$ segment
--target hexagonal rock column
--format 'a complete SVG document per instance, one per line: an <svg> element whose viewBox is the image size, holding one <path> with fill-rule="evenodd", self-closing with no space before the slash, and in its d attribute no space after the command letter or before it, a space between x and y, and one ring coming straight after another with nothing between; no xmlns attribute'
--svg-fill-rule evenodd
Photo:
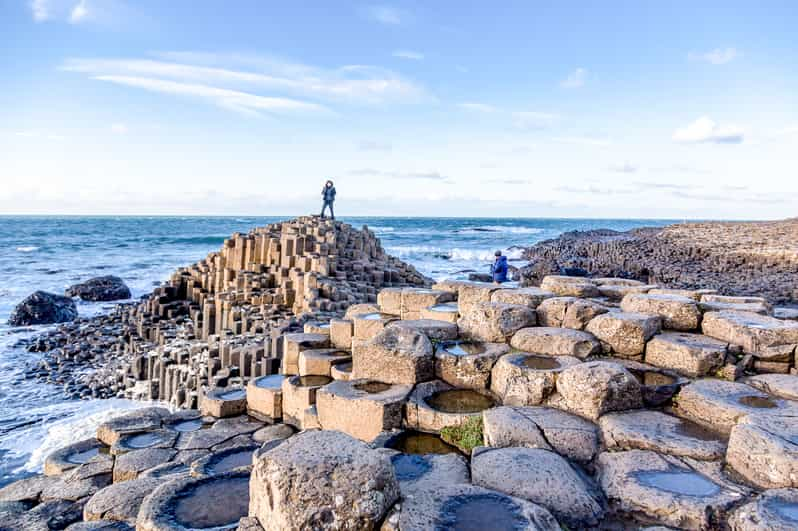
<svg viewBox="0 0 798 531"><path fill-rule="evenodd" d="M547 327L560 327L581 330L596 316L609 312L609 308L592 300L582 299L571 297L553 297L545 300L537 307L536 311L539 325Z"/></svg>
<svg viewBox="0 0 798 531"><path fill-rule="evenodd" d="M655 285L647 285L642 283L636 284L619 284L615 283L611 284L606 283L598 286L598 289L601 296L606 298L611 301L619 301L629 294L646 294L652 289L659 287ZM623 280L627 282L638 282L625 279L613 279L616 280ZM600 279L592 279L595 281Z"/></svg>
<svg viewBox="0 0 798 531"><path fill-rule="evenodd" d="M435 305L422 309L420 313L421 319L429 319L449 322L456 324L459 314L457 302L450 302Z"/></svg>
<svg viewBox="0 0 798 531"><path fill-rule="evenodd" d="M351 361L351 355L349 351L338 349L310 349L301 351L299 357L299 375L303 376L308 375L330 376L332 366L344 362Z"/></svg>
<svg viewBox="0 0 798 531"><path fill-rule="evenodd" d="M283 422L301 429L305 428L303 421L305 417L305 411L316 403L316 395L319 388L330 383L333 378L322 376L292 376L284 380L281 387L282 393L282 412Z"/></svg>
<svg viewBox="0 0 798 531"><path fill-rule="evenodd" d="M364 314L358 314L353 316L354 335L353 338L354 341L369 341L382 332L388 324L399 319L399 317L391 314L379 313L366 313Z"/></svg>
<svg viewBox="0 0 798 531"><path fill-rule="evenodd" d="M141 504L147 496L164 482L159 478L143 477L107 486L91 496L84 507L83 516L86 521L97 521L101 520L126 522L131 525L135 525Z"/></svg>
<svg viewBox="0 0 798 531"><path fill-rule="evenodd" d="M443 341L457 339L459 330L458 326L454 323L439 320L425 319L416 319L414 320L408 320L394 321L387 326L391 327L416 330L424 334L431 340Z"/></svg>
<svg viewBox="0 0 798 531"><path fill-rule="evenodd" d="M528 327L520 330L514 334L510 342L512 347L525 352L553 356L570 356L582 359L601 352L601 344L592 334L578 330L574 330L566 328L542 327Z"/></svg>
<svg viewBox="0 0 798 531"><path fill-rule="evenodd" d="M640 385L633 375L621 365L614 363L597 361L582 363L569 367L561 372L557 379L557 390L563 400L563 404L567 410L593 420L597 419L603 414L608 412L642 408L642 397Z"/></svg>
<svg viewBox="0 0 798 531"><path fill-rule="evenodd" d="M507 342L519 329L535 325L536 321L535 311L526 306L488 302L486 303L477 303L464 313L461 309L461 317L458 321L461 335L466 338L478 341L491 342Z"/></svg>
<svg viewBox="0 0 798 531"><path fill-rule="evenodd" d="M652 365L673 370L691 377L700 377L712 374L723 366L728 347L728 343L699 334L672 332L666 332L652 338L647 344L645 350L645 361Z"/></svg>
<svg viewBox="0 0 798 531"><path fill-rule="evenodd" d="M548 510L531 502L495 491L468 484L453 484L430 489L422 495L410 496L394 509L382 527L382 531L421 530L434 529L438 530L453 529L538 531L561 531L560 525Z"/></svg>
<svg viewBox="0 0 798 531"><path fill-rule="evenodd" d="M217 388L206 392L202 397L200 401L200 410L203 415L209 415L219 418L236 416L246 412L247 406L247 396L245 388Z"/></svg>
<svg viewBox="0 0 798 531"><path fill-rule="evenodd" d="M100 455L101 448L107 448L101 442L93 438L77 442L61 448L49 455L45 459L43 471L45 475L51 476L55 476L86 463Z"/></svg>
<svg viewBox="0 0 798 531"><path fill-rule="evenodd" d="M166 408L158 407L147 407L128 413L121 415L103 423L97 429L97 439L110 447L125 435L138 433L153 430L160 428L164 419L169 416L169 412Z"/></svg>
<svg viewBox="0 0 798 531"><path fill-rule="evenodd" d="M746 415L753 414L772 413L798 415L798 403L774 398L754 388L744 384L720 380L700 380L683 387L677 397L674 409L675 414L724 434L730 434L734 426Z"/></svg>
<svg viewBox="0 0 798 531"><path fill-rule="evenodd" d="M595 297L600 295L598 288L593 282L586 278L582 277L575 277L550 275L543 278L539 288L559 296L588 297Z"/></svg>
<svg viewBox="0 0 798 531"><path fill-rule="evenodd" d="M246 516L250 503L249 472L235 472L225 474L195 478L177 476L177 479L165 482L146 497L139 511L135 529L142 531L179 531L200 528L225 528L234 526L242 517Z"/></svg>
<svg viewBox="0 0 798 531"><path fill-rule="evenodd" d="M709 465L699 471L675 457L661 455L651 451L632 450L619 452L606 452L599 455L597 462L599 470L598 478L613 511L631 517L641 517L650 523L658 523L682 529L714 529L717 523L723 521L726 511L745 497L747 489L733 484L724 479L717 464L713 470Z"/></svg>
<svg viewBox="0 0 798 531"><path fill-rule="evenodd" d="M557 377L565 368L581 363L577 358L566 356L552 357L518 352L514 352L501 357L494 366L491 375L491 391L501 398L503 404L515 406L537 405L543 403L555 390Z"/></svg>
<svg viewBox="0 0 798 531"><path fill-rule="evenodd" d="M492 292L490 302L497 302L527 306L533 309L537 308L544 300L555 296L554 293L535 287L527 287L523 288L500 289Z"/></svg>
<svg viewBox="0 0 798 531"><path fill-rule="evenodd" d="M417 385L408 398L405 408L405 426L409 428L430 433L437 433L445 427L458 426L464 423L468 418L481 416L483 411L495 406L495 400L488 394L466 389L457 389L441 381L436 380Z"/></svg>
<svg viewBox="0 0 798 531"><path fill-rule="evenodd" d="M599 420L603 440L608 450L627 450L634 449L651 450L672 455L704 460L715 460L723 458L727 446L721 435L688 421L658 411L639 410L605 414Z"/></svg>
<svg viewBox="0 0 798 531"><path fill-rule="evenodd" d="M382 288L377 294L377 303L380 312L400 316L402 304L401 306L403 288Z"/></svg>
<svg viewBox="0 0 798 531"><path fill-rule="evenodd" d="M503 406L483 411L483 429L485 445L493 447L516 447L539 448L555 451L567 458L582 462L589 462L597 453L599 442L598 430L595 424L581 417L551 407L513 407Z"/></svg>
<svg viewBox="0 0 798 531"><path fill-rule="evenodd" d="M260 419L273 422L278 419L282 418L282 383L287 377L283 375L270 375L252 379L247 386L247 403L248 413L253 416Z"/></svg>
<svg viewBox="0 0 798 531"><path fill-rule="evenodd" d="M586 475L575 470L567 460L552 451L536 448L510 448L490 449L482 447L474 450L471 463L472 482L477 485L495 490L542 505L552 512L557 519L570 527L579 528L597 525L604 515L602 497L597 488L585 480Z"/></svg>
<svg viewBox="0 0 798 531"><path fill-rule="evenodd" d="M696 302L692 299L675 295L627 294L621 302L621 308L624 312L654 315L662 318L662 328L683 331L690 331L698 329L702 315Z"/></svg>
<svg viewBox="0 0 798 531"><path fill-rule="evenodd" d="M404 288L401 293L401 306L400 315L402 320L415 320L421 318L421 311L426 308L440 304L447 303L455 300L454 294L448 291L419 288Z"/></svg>
<svg viewBox="0 0 798 531"><path fill-rule="evenodd" d="M283 335L283 356L281 364L281 374L290 375L298 374L298 367L299 355L302 350L328 347L330 342L330 335L326 334L316 334L292 333Z"/></svg>
<svg viewBox="0 0 798 531"><path fill-rule="evenodd" d="M337 319L332 319L330 322L330 340L331 344L334 348L345 349L351 349L353 336L354 336L353 323L351 320Z"/></svg>
<svg viewBox="0 0 798 531"><path fill-rule="evenodd" d="M395 328L387 328L364 347L353 352L353 360L352 379L369 379L394 384L413 384L434 379L434 361L432 344L425 334L413 329Z"/></svg>
<svg viewBox="0 0 798 531"><path fill-rule="evenodd" d="M403 403L412 389L412 385L393 385L375 381L362 379L349 381L335 381L317 391L316 402L320 426L326 430L338 430L361 440L369 442L376 438L381 432L401 428Z"/></svg>
<svg viewBox="0 0 798 531"><path fill-rule="evenodd" d="M704 334L742 347L744 352L753 354L759 358L768 361L789 361L792 353L798 344L798 322L781 320L771 317L748 312L723 311L706 313L702 325L702 330Z"/></svg>
<svg viewBox="0 0 798 531"><path fill-rule="evenodd" d="M455 387L473 389L484 389L488 387L492 369L499 358L510 350L509 345L502 343L461 342L442 342L436 346L435 355L435 377Z"/></svg>
<svg viewBox="0 0 798 531"><path fill-rule="evenodd" d="M613 313L601 314L589 322L585 330L600 340L606 352L611 352L619 356L641 360L647 341L661 330L661 321L660 317L637 313Z"/></svg>
<svg viewBox="0 0 798 531"><path fill-rule="evenodd" d="M343 433L332 431L313 431L297 434L276 447L257 456L251 479L249 515L257 518L264 530L305 529L353 529L371 530L376 528L388 510L399 498L399 488L390 459L386 455Z"/></svg>
<svg viewBox="0 0 798 531"><path fill-rule="evenodd" d="M798 489L773 489L764 492L754 500L741 506L735 510L728 520L728 526L731 531L794 531L798 523Z"/></svg>
<svg viewBox="0 0 798 531"><path fill-rule="evenodd" d="M727 463L750 482L762 488L798 487L798 411L790 415L781 416L777 414L752 414L745 417L732 428L726 457Z"/></svg>
<svg viewBox="0 0 798 531"><path fill-rule="evenodd" d="M492 293L499 289L499 286L494 284L477 282L462 282L458 287L458 296L457 300L459 313L462 315L469 311L478 304L490 302Z"/></svg>

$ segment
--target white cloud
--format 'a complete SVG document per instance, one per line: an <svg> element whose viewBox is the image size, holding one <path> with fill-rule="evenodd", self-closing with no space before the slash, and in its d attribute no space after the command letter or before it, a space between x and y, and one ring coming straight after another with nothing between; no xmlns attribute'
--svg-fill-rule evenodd
<svg viewBox="0 0 798 531"><path fill-rule="evenodd" d="M739 55L735 48L730 47L723 49L719 48L706 52L688 52L688 59L692 61L700 61L707 62L711 64L718 65L729 63Z"/></svg>
<svg viewBox="0 0 798 531"><path fill-rule="evenodd" d="M113 133L120 134L126 134L129 130L126 124L122 123L114 123L116 124L112 124L110 129Z"/></svg>
<svg viewBox="0 0 798 531"><path fill-rule="evenodd" d="M80 22L84 20L89 14L88 9L86 6L86 0L82 0L77 4L75 5L71 11L69 19L69 23L75 24Z"/></svg>
<svg viewBox="0 0 798 531"><path fill-rule="evenodd" d="M389 6L381 5L366 6L362 11L363 15L370 19L383 24L390 25L400 25L403 21L404 15L397 9Z"/></svg>
<svg viewBox="0 0 798 531"><path fill-rule="evenodd" d="M564 88L577 88L581 87L585 84L587 75L587 70L583 68L579 67L570 73L560 84Z"/></svg>
<svg viewBox="0 0 798 531"><path fill-rule="evenodd" d="M371 176L392 179L430 180L431 181L451 182L450 178L436 171L422 172L410 172L388 171L379 170L371 168L364 168L349 171L349 175L358 176Z"/></svg>
<svg viewBox="0 0 798 531"><path fill-rule="evenodd" d="M412 60L424 60L424 54L408 50L395 50L392 55L395 57Z"/></svg>
<svg viewBox="0 0 798 531"><path fill-rule="evenodd" d="M554 114L531 111L517 111L512 113L511 112L515 126L524 129L544 129L550 127L559 117Z"/></svg>
<svg viewBox="0 0 798 531"><path fill-rule="evenodd" d="M732 144L741 143L744 139L744 132L742 128L733 125L725 126L721 126L708 117L703 116L685 127L678 129L674 132L672 137L674 141L682 143L725 143Z"/></svg>
<svg viewBox="0 0 798 531"><path fill-rule="evenodd" d="M245 56L202 54L175 52L162 55L174 61L162 61L146 59L88 59L76 58L68 59L60 68L64 70L99 75L148 77L203 84L228 88L259 87L275 91L283 95L290 94L333 101L345 101L358 104L401 103L412 103L430 99L424 88L390 70L366 65L347 65L334 69L326 69L274 59Z"/></svg>
<svg viewBox="0 0 798 531"><path fill-rule="evenodd" d="M34 20L38 22L47 20L50 16L50 12L47 0L32 0L31 4L30 4Z"/></svg>
<svg viewBox="0 0 798 531"><path fill-rule="evenodd" d="M612 143L609 139L593 137L579 136L565 136L561 137L553 137L552 141L559 143L599 147L612 145Z"/></svg>
<svg viewBox="0 0 798 531"><path fill-rule="evenodd" d="M495 106L489 104L474 102L465 102L457 104L460 107L468 110L487 113L494 112L498 110Z"/></svg>

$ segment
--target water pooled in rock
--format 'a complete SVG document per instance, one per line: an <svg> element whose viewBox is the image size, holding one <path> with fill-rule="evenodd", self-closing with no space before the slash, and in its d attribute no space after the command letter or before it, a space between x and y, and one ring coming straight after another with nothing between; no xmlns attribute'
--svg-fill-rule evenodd
<svg viewBox="0 0 798 531"><path fill-rule="evenodd" d="M718 433L715 432L696 423L682 419L674 431L678 434L695 439L705 441L722 441L723 437Z"/></svg>
<svg viewBox="0 0 798 531"><path fill-rule="evenodd" d="M769 508L784 518L798 522L798 503L779 499L774 499L768 504Z"/></svg>
<svg viewBox="0 0 798 531"><path fill-rule="evenodd" d="M162 438L159 434L153 433L145 433L132 436L124 441L124 446L136 449L148 448L162 442Z"/></svg>
<svg viewBox="0 0 798 531"><path fill-rule="evenodd" d="M203 529L237 525L238 521L248 513L249 505L249 482L247 478L233 478L212 480L202 484L182 494L176 503L174 511L175 520L180 525L188 528Z"/></svg>
<svg viewBox="0 0 798 531"><path fill-rule="evenodd" d="M665 386L674 384L676 382L676 378L670 375L655 371L632 370L631 372L641 385L654 387L659 386Z"/></svg>
<svg viewBox="0 0 798 531"><path fill-rule="evenodd" d="M437 304L430 307L429 306L429 310L439 312L449 312L457 310L457 304L442 303L444 304Z"/></svg>
<svg viewBox="0 0 798 531"><path fill-rule="evenodd" d="M304 376L300 376L298 379L299 386L305 387L320 386L326 385L332 381L331 377L320 375L308 375Z"/></svg>
<svg viewBox="0 0 798 531"><path fill-rule="evenodd" d="M443 505L438 519L439 523L435 530L472 531L482 531L490 529L526 529L530 522L521 513L519 506L507 497L491 494L479 494L454 497L446 501Z"/></svg>
<svg viewBox="0 0 798 531"><path fill-rule="evenodd" d="M477 355L483 353L487 350L484 345L480 343L451 343L443 345L443 350L448 353L457 356Z"/></svg>
<svg viewBox="0 0 798 531"><path fill-rule="evenodd" d="M523 366L531 369L546 370L556 369L561 367L561 363L554 358L543 356L526 356L521 363Z"/></svg>
<svg viewBox="0 0 798 531"><path fill-rule="evenodd" d="M226 454L213 463L210 468L211 473L215 474L219 474L230 471L236 468L250 466L252 463L252 458L253 450L248 449Z"/></svg>
<svg viewBox="0 0 798 531"><path fill-rule="evenodd" d="M73 453L66 457L66 461L70 463L77 464L84 464L88 462L92 458L100 453L100 448L94 448L80 452Z"/></svg>
<svg viewBox="0 0 798 531"><path fill-rule="evenodd" d="M241 389L236 389L224 392L217 395L219 399L226 400L236 400L244 398L246 394L245 390Z"/></svg>
<svg viewBox="0 0 798 531"><path fill-rule="evenodd" d="M744 396L738 399L738 402L741 404L751 408L761 409L765 409L776 408L777 404L772 400L770 398L750 395L752 396Z"/></svg>
<svg viewBox="0 0 798 531"><path fill-rule="evenodd" d="M469 389L453 389L435 393L425 400L434 409L447 413L476 413L493 407L495 403L492 398Z"/></svg>
<svg viewBox="0 0 798 531"><path fill-rule="evenodd" d="M663 490L677 494L701 497L710 496L720 491L720 487L705 477L695 472L683 471L644 471L636 474L637 478L643 485Z"/></svg>
<svg viewBox="0 0 798 531"><path fill-rule="evenodd" d="M187 420L175 423L170 426L172 430L180 432L190 432L198 430L203 427L203 423L201 419L193 419L191 420Z"/></svg>
<svg viewBox="0 0 798 531"><path fill-rule="evenodd" d="M386 391L391 388L392 385L381 382L374 381L370 381L354 385L353 387L356 389L367 393L372 394L380 393Z"/></svg>
<svg viewBox="0 0 798 531"><path fill-rule="evenodd" d="M431 464L423 457L417 454L399 454L392 457L392 461L397 479L400 481L407 481L414 480L423 476L432 468Z"/></svg>
<svg viewBox="0 0 798 531"><path fill-rule="evenodd" d="M379 313L370 313L361 316L362 319L367 320L374 320L389 319L397 317L391 314Z"/></svg>
<svg viewBox="0 0 798 531"><path fill-rule="evenodd" d="M275 374L272 375L261 377L255 380L255 386L262 388L280 389L280 388L285 377L284 375Z"/></svg>
<svg viewBox="0 0 798 531"><path fill-rule="evenodd" d="M460 453L455 447L442 440L438 435L415 431L406 431L395 438L390 447L405 454L418 454L422 455L431 454L437 454Z"/></svg>
<svg viewBox="0 0 798 531"><path fill-rule="evenodd" d="M350 361L346 362L338 363L334 365L336 369L342 372L351 372L352 370L352 363L353 362Z"/></svg>

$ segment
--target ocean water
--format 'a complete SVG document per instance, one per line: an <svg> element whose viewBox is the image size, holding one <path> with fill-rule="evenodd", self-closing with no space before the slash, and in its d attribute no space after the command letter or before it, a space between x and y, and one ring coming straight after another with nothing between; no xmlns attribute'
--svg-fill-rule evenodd
<svg viewBox="0 0 798 531"><path fill-rule="evenodd" d="M25 367L39 361L41 354L29 353L16 344L48 327L9 327L6 322L15 304L37 289L59 293L72 284L95 276L113 274L122 277L131 289L134 299L144 295L170 275L175 268L195 262L218 248L230 234L280 220L270 217L0 217L0 485L40 470L45 456L58 447L91 436L97 424L123 410L140 407L144 404L123 400L66 401L58 387L24 379ZM387 251L414 265L423 273L433 278L465 278L471 271L487 273L495 249L505 250L513 265L520 266L520 248L571 230L602 228L625 230L636 227L668 224L667 220L601 220L443 218L340 218L357 227L366 225L377 233ZM114 303L77 303L81 316L95 315L108 310Z"/></svg>

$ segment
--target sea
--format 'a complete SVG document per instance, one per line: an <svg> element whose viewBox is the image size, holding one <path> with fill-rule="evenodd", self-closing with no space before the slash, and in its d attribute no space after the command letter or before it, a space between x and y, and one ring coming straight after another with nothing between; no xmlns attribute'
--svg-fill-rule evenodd
<svg viewBox="0 0 798 531"><path fill-rule="evenodd" d="M11 327L6 324L14 305L38 289L60 294L70 285L99 275L118 275L128 284L136 300L167 279L174 269L203 259L208 253L219 249L225 237L286 218L270 217L87 217L0 216L0 486L41 471L45 457L57 448L92 436L98 424L120 412L149 405L127 400L71 400L64 397L61 388L24 378L25 369L41 360L42 354L26 352L22 342L49 327ZM420 272L435 279L466 278L470 272L488 273L495 249L504 251L513 266L522 266L521 247L555 237L566 231L605 228L619 230L669 224L670 220L585 219L435 218L352 217L340 219L356 227L366 226L378 235L386 251L414 265ZM109 311L115 304L77 302L80 316L93 316Z"/></svg>

